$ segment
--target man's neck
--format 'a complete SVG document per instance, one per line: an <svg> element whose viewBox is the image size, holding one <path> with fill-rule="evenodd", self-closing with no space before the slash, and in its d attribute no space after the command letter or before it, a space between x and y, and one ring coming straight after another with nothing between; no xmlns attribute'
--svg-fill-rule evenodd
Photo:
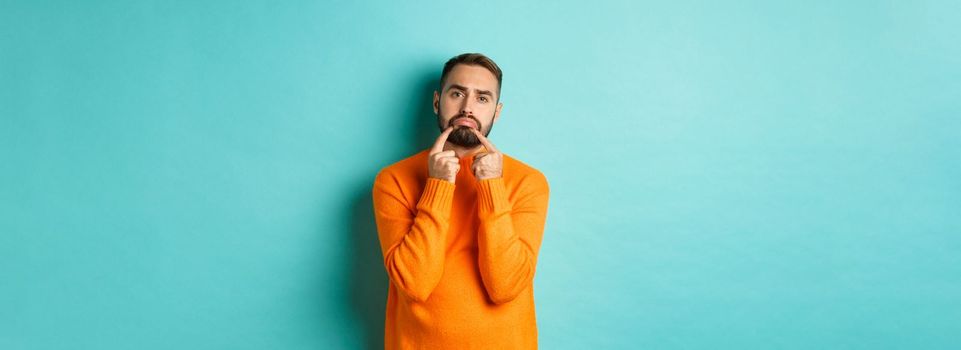
<svg viewBox="0 0 961 350"><path fill-rule="evenodd" d="M467 148L447 142L445 142L444 149L445 151L449 150L453 150L458 158L461 159L472 156L476 153L484 150L483 145L479 145L472 148Z"/></svg>

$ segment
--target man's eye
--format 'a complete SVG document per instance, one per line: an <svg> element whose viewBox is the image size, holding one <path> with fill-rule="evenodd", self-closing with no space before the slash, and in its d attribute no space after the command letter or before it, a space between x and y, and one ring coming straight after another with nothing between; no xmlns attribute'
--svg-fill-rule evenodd
<svg viewBox="0 0 961 350"><path fill-rule="evenodd" d="M461 95L461 93L460 92L456 92L456 91L452 93L452 96L456 97L460 97Z"/></svg>
<svg viewBox="0 0 961 350"><path fill-rule="evenodd" d="M480 97L480 100L483 102L488 102L488 98L486 97Z"/></svg>

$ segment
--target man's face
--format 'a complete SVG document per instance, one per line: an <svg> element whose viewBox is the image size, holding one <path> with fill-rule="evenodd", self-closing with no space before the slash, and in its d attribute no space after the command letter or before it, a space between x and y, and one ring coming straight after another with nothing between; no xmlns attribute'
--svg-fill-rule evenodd
<svg viewBox="0 0 961 350"><path fill-rule="evenodd" d="M452 124L455 128L446 141L459 146L470 148L477 147L481 143L469 128L475 128L486 136L490 133L493 124L498 118L503 104L498 103L498 85L496 76L488 70L480 66L458 64L449 72L441 92L435 91L433 101L434 111L438 119L438 127L442 131Z"/></svg>

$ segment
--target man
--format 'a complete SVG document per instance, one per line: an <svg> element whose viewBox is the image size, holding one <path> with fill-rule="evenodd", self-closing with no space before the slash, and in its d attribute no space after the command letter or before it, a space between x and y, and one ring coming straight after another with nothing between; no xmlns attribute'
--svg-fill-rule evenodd
<svg viewBox="0 0 961 350"><path fill-rule="evenodd" d="M439 89L433 96L433 106L441 133L431 147L382 169L377 175L373 187L373 203L377 228L389 281L385 330L385 349L536 349L537 333L532 284L547 213L549 189L545 176L537 170L499 151L487 137L504 106L499 102L502 72L493 61L481 54L462 54L449 60L442 70Z"/></svg>

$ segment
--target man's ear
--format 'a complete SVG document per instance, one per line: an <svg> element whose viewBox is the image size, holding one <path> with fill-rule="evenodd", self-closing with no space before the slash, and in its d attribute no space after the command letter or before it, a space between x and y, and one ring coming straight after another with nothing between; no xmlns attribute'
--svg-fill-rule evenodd
<svg viewBox="0 0 961 350"><path fill-rule="evenodd" d="M433 96L433 109L436 116L439 112L439 92L435 90Z"/></svg>
<svg viewBox="0 0 961 350"><path fill-rule="evenodd" d="M494 117L492 122L496 122L498 119L500 115L502 107L503 107L503 103L498 103L497 108L496 106Z"/></svg>

